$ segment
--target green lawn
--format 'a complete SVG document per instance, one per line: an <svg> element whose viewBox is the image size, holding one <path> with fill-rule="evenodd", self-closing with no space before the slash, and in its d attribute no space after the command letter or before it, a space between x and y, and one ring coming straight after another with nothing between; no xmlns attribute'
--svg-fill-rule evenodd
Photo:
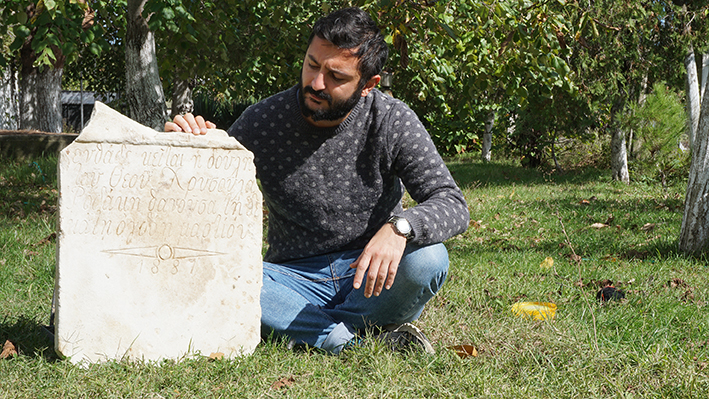
<svg viewBox="0 0 709 399"><path fill-rule="evenodd" d="M432 300L417 325L425 330L438 352L433 356L415 353L392 353L374 343L340 356L329 356L316 351L288 351L280 342L264 342L252 356L230 361L193 358L159 364L119 361L82 368L56 358L52 342L41 333L40 325L48 324L55 266L56 160L38 160L34 163L0 159L0 344L8 339L18 346L20 354L0 361L0 398L193 398L286 397L379 398L457 397L538 398L561 397L709 398L709 298L706 259L687 258L675 251L683 211L684 185L663 187L635 183L629 186L611 182L608 170L585 170L558 175L523 169L507 162L483 164L474 159L455 158L448 165L466 194L473 222L466 233L447 242L451 260L449 279L439 295ZM518 301L550 301L558 306L555 319L542 321L516 317L510 307ZM625 292L625 300L600 303L595 296L606 279ZM462 358L448 347L461 344L475 345L479 356ZM547 256L554 260L552 268L540 267Z"/></svg>

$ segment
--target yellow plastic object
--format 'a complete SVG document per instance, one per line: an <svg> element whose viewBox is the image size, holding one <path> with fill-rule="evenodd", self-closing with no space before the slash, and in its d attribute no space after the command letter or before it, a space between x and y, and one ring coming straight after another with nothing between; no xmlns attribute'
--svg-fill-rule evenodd
<svg viewBox="0 0 709 399"><path fill-rule="evenodd" d="M554 318L557 307L555 304L542 302L519 302L512 305L512 312L519 316L528 316L538 320L550 319Z"/></svg>

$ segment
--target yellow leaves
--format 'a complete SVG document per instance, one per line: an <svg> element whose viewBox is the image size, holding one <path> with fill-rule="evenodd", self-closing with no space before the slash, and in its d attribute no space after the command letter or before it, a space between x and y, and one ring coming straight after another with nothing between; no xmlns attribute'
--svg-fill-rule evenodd
<svg viewBox="0 0 709 399"><path fill-rule="evenodd" d="M542 269L547 270L552 268L554 264L554 261L552 257L547 257L541 262L540 267Z"/></svg>
<svg viewBox="0 0 709 399"><path fill-rule="evenodd" d="M557 307L555 304L543 302L519 302L512 305L511 309L514 314L521 317L530 317L537 320L549 320L554 318Z"/></svg>

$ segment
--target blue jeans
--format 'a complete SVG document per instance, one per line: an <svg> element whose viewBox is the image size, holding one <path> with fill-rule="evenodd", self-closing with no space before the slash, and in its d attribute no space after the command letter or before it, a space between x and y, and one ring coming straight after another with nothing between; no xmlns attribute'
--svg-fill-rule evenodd
<svg viewBox="0 0 709 399"><path fill-rule="evenodd" d="M363 250L351 250L296 260L281 264L263 262L263 285L261 293L262 327L262 336L286 337L296 344L306 344L335 353L359 331L368 327L409 322L419 317L427 301L433 297L445 281L449 263L447 250L442 243L421 247L408 245L400 263L393 286L376 297L364 298L364 281L359 290L353 289L354 270L349 267L358 257Z"/></svg>

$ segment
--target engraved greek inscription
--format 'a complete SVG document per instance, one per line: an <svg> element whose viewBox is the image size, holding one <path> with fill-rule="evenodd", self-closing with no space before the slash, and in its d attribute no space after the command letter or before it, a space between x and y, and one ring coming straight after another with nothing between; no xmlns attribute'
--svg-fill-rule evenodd
<svg viewBox="0 0 709 399"><path fill-rule="evenodd" d="M79 176L76 182L77 186L94 188L94 187L98 186L100 180L103 173L101 172L82 172Z"/></svg>
<svg viewBox="0 0 709 399"><path fill-rule="evenodd" d="M202 167L201 156L200 154L194 154L192 157L193 162L193 167L196 169L198 169Z"/></svg>
<svg viewBox="0 0 709 399"><path fill-rule="evenodd" d="M133 173L124 173L124 169L120 166L118 166L113 169L109 178L109 186L113 188L133 188L137 187L143 190L150 182L150 172L148 171L139 174Z"/></svg>
<svg viewBox="0 0 709 399"><path fill-rule="evenodd" d="M216 169L229 170L233 168L234 170L238 171L241 164L242 158L238 156L232 155L215 155L214 153L207 159L207 169Z"/></svg>
<svg viewBox="0 0 709 399"><path fill-rule="evenodd" d="M174 153L172 147L163 147L155 151L147 151L142 154L142 165L148 167L156 167L165 166L174 168L178 168L184 166L184 154L179 152Z"/></svg>
<svg viewBox="0 0 709 399"><path fill-rule="evenodd" d="M234 217L243 215L242 210L242 203L240 199L241 196L238 194L227 201L223 214L230 216L234 216Z"/></svg>
<svg viewBox="0 0 709 399"><path fill-rule="evenodd" d="M222 193L227 193L233 191L235 187L239 185L243 186L244 182L243 179L229 178L212 178L196 177L192 176L188 181L186 190L189 194L194 191L201 192L206 192L213 193L217 192Z"/></svg>

